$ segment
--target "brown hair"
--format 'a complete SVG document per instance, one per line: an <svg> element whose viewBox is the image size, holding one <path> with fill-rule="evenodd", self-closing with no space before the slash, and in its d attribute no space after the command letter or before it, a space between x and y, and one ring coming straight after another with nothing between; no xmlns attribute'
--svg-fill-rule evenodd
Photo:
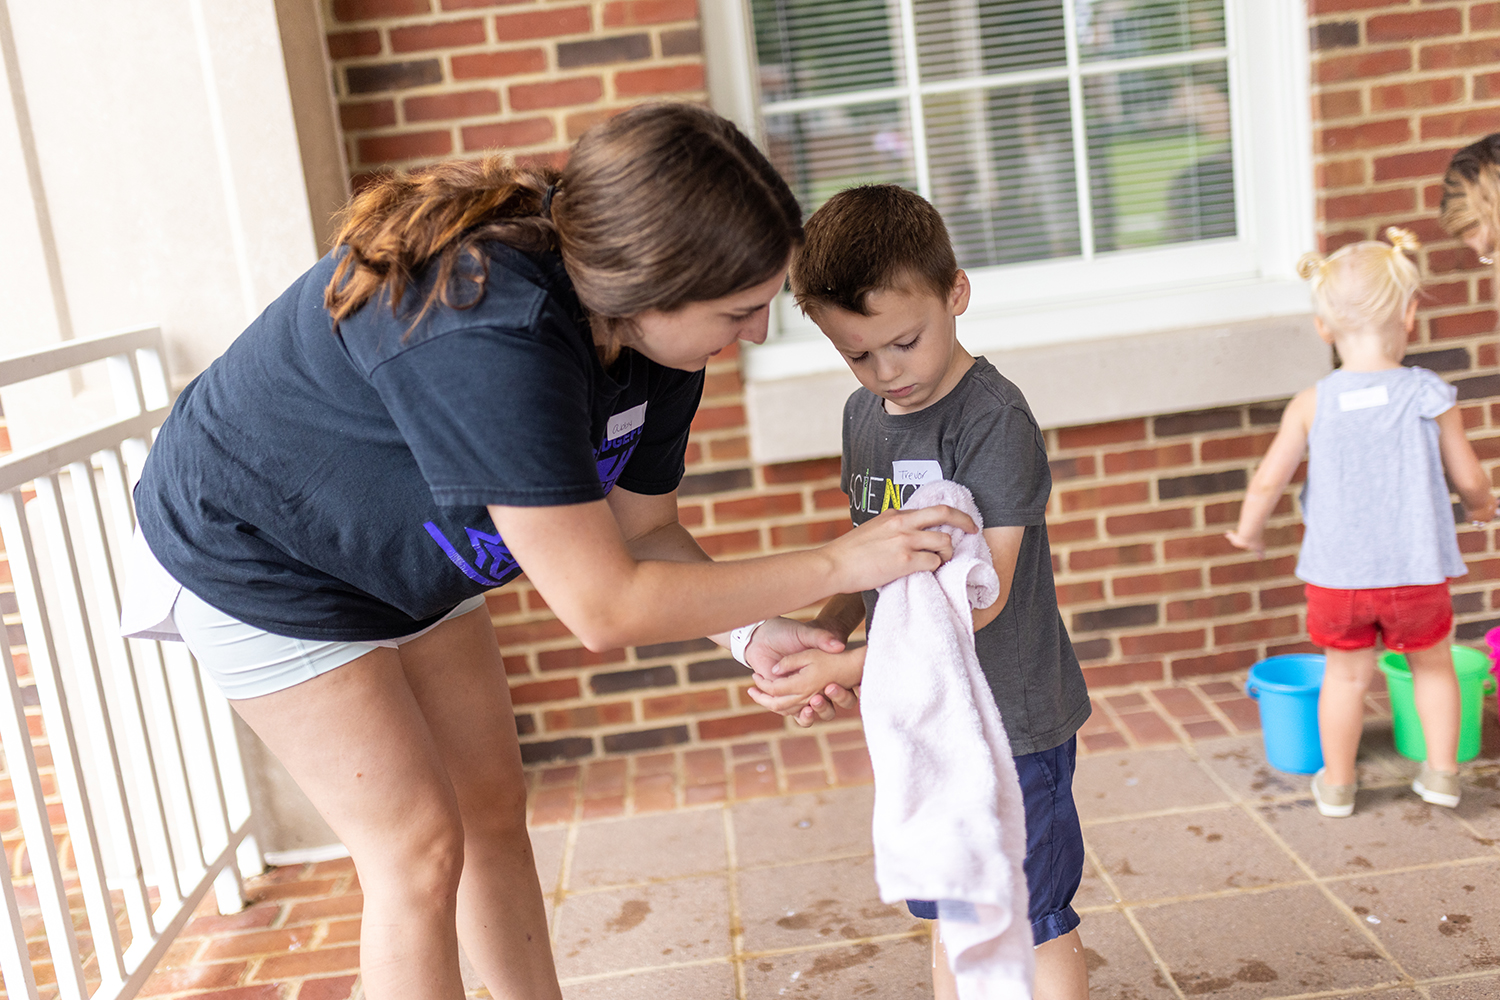
<svg viewBox="0 0 1500 1000"><path fill-rule="evenodd" d="M483 297L485 259L479 243L495 239L530 253L556 246L582 303L591 315L595 342L606 361L612 360L631 333L630 317L649 310L672 311L691 302L719 298L763 282L778 272L802 237L800 207L790 189L756 147L726 119L695 105L662 103L635 106L590 129L576 142L563 173L515 168L501 158L445 162L410 175L384 177L351 201L335 244L350 247L324 297L336 322L386 290L394 312L406 287L420 270L437 265L436 279L418 317L439 302L451 308L470 308ZM450 290L465 280L478 289L462 301ZM555 184L548 217L542 213L549 183ZM459 267L466 256L475 267Z"/></svg>
<svg viewBox="0 0 1500 1000"><path fill-rule="evenodd" d="M1443 190L1438 221L1448 233L1458 236L1477 225L1486 225L1492 236L1500 238L1500 133L1493 133L1457 151L1452 158L1443 179Z"/></svg>
<svg viewBox="0 0 1500 1000"><path fill-rule="evenodd" d="M911 283L946 299L957 279L958 269L948 232L938 211L922 196L896 185L871 185L849 188L836 194L807 220L805 242L790 271L791 285L798 304L805 312L812 305L831 305L862 315L869 315L867 301L870 293Z"/></svg>
<svg viewBox="0 0 1500 1000"><path fill-rule="evenodd" d="M393 315L398 315L407 286L424 270L435 265L438 269L430 292L411 323L413 328L436 303L457 309L472 307L482 299L487 269L480 243L494 239L526 251L542 251L556 244L553 228L541 211L546 190L557 174L518 169L500 156L447 161L407 174L383 174L358 194L340 211L334 246L348 248L325 292L324 303L335 325L384 291L388 296ZM459 303L454 297L456 271L464 258L472 265L461 277L474 285L470 299Z"/></svg>
<svg viewBox="0 0 1500 1000"><path fill-rule="evenodd" d="M803 237L800 207L793 193L763 154L731 122L704 108L686 104L649 104L633 107L587 131L573 149L552 208L564 262L580 298L595 319L596 342L629 337L631 316L650 310L672 311L691 302L719 298L764 282L782 269Z"/></svg>

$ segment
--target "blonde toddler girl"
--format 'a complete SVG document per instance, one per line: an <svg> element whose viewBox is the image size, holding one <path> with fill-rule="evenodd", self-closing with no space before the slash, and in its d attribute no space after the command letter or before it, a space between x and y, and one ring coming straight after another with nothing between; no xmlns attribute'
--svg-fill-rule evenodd
<svg viewBox="0 0 1500 1000"><path fill-rule="evenodd" d="M1466 438L1454 388L1429 370L1401 365L1415 320L1420 277L1408 255L1421 245L1412 233L1394 226L1385 232L1391 243L1364 241L1343 247L1326 258L1310 253L1299 262L1299 273L1312 283L1318 336L1336 347L1342 366L1295 397L1287 407L1278 432L1249 487L1237 527L1225 536L1236 546L1264 555L1263 531L1268 517L1305 455L1309 463L1302 501L1305 532L1296 574L1306 583L1308 634L1328 654L1318 710L1325 766L1312 779L1313 796L1322 815L1342 818L1353 813L1356 786L1355 758L1362 729L1364 696L1376 671L1376 639L1407 657L1429 757L1412 787L1428 803L1454 808L1461 797L1456 757L1459 726L1459 692L1449 644L1453 615L1447 580L1467 573L1457 545L1445 471L1474 523L1488 522L1496 511L1488 480Z"/></svg>

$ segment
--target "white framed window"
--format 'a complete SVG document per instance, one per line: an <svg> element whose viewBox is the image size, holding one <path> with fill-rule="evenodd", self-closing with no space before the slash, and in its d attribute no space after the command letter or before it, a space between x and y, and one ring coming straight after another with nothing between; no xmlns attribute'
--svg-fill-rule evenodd
<svg viewBox="0 0 1500 1000"><path fill-rule="evenodd" d="M856 183L891 182L917 189L942 211L975 293L960 333L971 351L1007 351L1306 314L1309 299L1292 266L1314 239L1306 13L1302 0L707 0L702 6L710 89L716 107L752 132L810 212L836 191ZM746 353L751 383L837 371L843 364L789 300L778 302L775 333L765 346Z"/></svg>

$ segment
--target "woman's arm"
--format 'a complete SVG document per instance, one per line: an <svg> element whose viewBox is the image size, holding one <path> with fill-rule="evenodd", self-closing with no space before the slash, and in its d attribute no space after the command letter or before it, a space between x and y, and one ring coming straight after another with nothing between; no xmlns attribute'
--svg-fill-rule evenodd
<svg viewBox="0 0 1500 1000"><path fill-rule="evenodd" d="M887 512L835 541L816 549L733 562L678 561L662 555L685 555L684 530L663 522L651 529L651 517L630 518L633 540L629 543L607 501L548 507L490 506L490 514L508 548L556 615L588 648L596 650L710 635L811 604L833 594L875 588L913 571L936 569L953 551L946 533L925 530L944 522L972 532L977 526L962 512L944 507ZM643 559L631 549L655 554Z"/></svg>
<svg viewBox="0 0 1500 1000"><path fill-rule="evenodd" d="M680 522L675 492L658 495L639 494L615 486L605 499L633 559L675 562L709 562L713 561ZM744 654L751 668L765 670L784 656L804 649L815 648L831 653L841 652L850 629L836 635L816 622L809 624L786 618L772 618L757 628ZM729 647L728 631L708 636L720 646Z"/></svg>
<svg viewBox="0 0 1500 1000"><path fill-rule="evenodd" d="M639 494L615 485L606 498L606 503L631 556L638 560L652 559L679 562L705 562L712 561L679 520L676 491L661 495Z"/></svg>
<svg viewBox="0 0 1500 1000"><path fill-rule="evenodd" d="M1226 533L1225 537L1235 546L1252 551L1263 558L1265 550L1263 535L1265 525L1276 504L1280 499L1306 452L1308 434L1316 407L1316 386L1301 391L1287 406L1278 431L1265 457L1251 480L1236 529Z"/></svg>
<svg viewBox="0 0 1500 1000"><path fill-rule="evenodd" d="M1465 507L1468 521L1485 524L1495 516L1495 500L1490 489L1490 483L1466 435L1459 407L1454 406L1440 414L1436 419L1439 430L1439 445L1443 467Z"/></svg>
<svg viewBox="0 0 1500 1000"><path fill-rule="evenodd" d="M1006 606L1025 529L1016 525L984 529L983 533L992 555L993 564L999 580L999 598L987 608L973 610L973 630L977 632L995 620ZM865 611L862 595L858 594L840 594L830 599L812 623L846 639L864 619ZM771 676L779 676L795 669L778 667L769 672Z"/></svg>

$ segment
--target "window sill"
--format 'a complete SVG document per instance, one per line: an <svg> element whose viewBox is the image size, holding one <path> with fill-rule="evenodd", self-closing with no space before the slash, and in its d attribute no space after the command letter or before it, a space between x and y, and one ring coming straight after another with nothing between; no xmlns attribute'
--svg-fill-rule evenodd
<svg viewBox="0 0 1500 1000"><path fill-rule="evenodd" d="M1108 338L1308 314L1308 286L1301 280L1275 278L1196 282L1165 287L1137 284L1130 292L1091 296L1043 295L1028 301L1001 301L989 283L1031 285L1022 274L972 274L975 287L969 310L959 321L959 338L971 352L1002 351L1076 341L1096 342ZM804 317L787 294L775 301L777 337L767 343L746 349L745 375L749 381L774 380L844 370L847 365L808 318Z"/></svg>
<svg viewBox="0 0 1500 1000"><path fill-rule="evenodd" d="M1330 352L1315 335L1302 282L1263 282L1237 289L1203 289L1219 305L1259 303L1259 316L1203 325L1185 326L1178 322L1191 302L1154 296L1138 310L1122 309L1120 302L1085 304L1040 314L1010 313L1000 323L982 316L960 320L960 339L973 354L983 354L1023 390L1041 427L1072 426L1288 397L1326 374L1331 368ZM746 402L753 459L761 464L840 454L843 403L858 383L835 351L821 338L778 341L747 354ZM1112 332L1108 338L1083 340L1076 335L1091 321Z"/></svg>

